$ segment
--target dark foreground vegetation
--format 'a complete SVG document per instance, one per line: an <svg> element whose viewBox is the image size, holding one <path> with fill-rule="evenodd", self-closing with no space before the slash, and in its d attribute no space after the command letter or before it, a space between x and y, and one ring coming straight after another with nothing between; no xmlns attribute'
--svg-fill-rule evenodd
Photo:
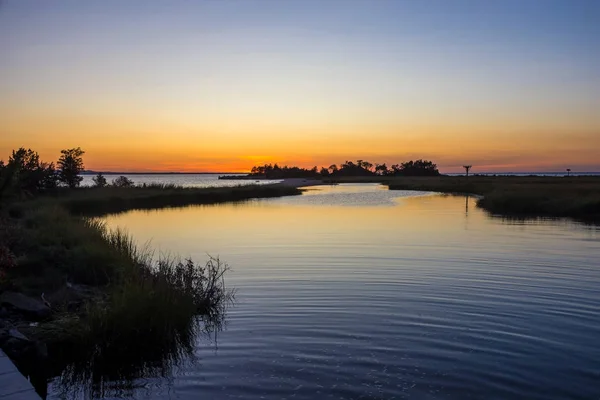
<svg viewBox="0 0 600 400"><path fill-rule="evenodd" d="M108 186L103 188L90 187L69 191L59 191L37 199L33 203L22 205L14 205L11 211L16 212L24 206L34 205L37 207L45 205L59 204L74 214L86 216L99 216L111 213L116 213L134 209L155 209L169 207L176 207L192 205L213 204L225 202L246 200L256 198L266 198L300 194L302 192L297 188L289 186L271 185L250 185L231 187L198 188L159 184L152 184L143 186L121 187Z"/></svg>
<svg viewBox="0 0 600 400"><path fill-rule="evenodd" d="M83 169L82 151L78 149L63 151L58 169L51 164L41 162L36 152L19 148L10 156L7 164L0 163L0 346L32 380L39 392L44 395L47 377L60 376L65 383L79 383L64 388L88 390L88 398L102 395L105 381L126 380L149 374L167 372L173 364L192 356L196 336L219 325L226 307L233 297L233 291L225 288L224 279L228 266L217 258L210 257L204 264L176 258L154 258L151 249L139 249L125 232L108 230L95 216L128 210L202 204L295 194L301 193L297 188L271 185L224 188L183 188L170 185L152 185L136 186L125 177L119 177L109 184L100 173L94 180L95 187L80 188L79 172Z"/></svg>
<svg viewBox="0 0 600 400"><path fill-rule="evenodd" d="M478 201L478 205L491 213L511 217L567 217L583 221L596 223L600 222L600 177L573 177L503 176L471 176L467 178L463 176L442 176L429 178L402 178L388 182L389 190L418 190L460 194L473 194L482 196Z"/></svg>

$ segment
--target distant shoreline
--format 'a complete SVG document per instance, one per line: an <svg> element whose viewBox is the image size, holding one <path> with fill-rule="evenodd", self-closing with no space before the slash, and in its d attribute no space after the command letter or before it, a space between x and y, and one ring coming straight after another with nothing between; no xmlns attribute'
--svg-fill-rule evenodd
<svg viewBox="0 0 600 400"><path fill-rule="evenodd" d="M95 175L99 174L108 175L220 175L224 174L233 175L241 175L245 176L248 173L240 172L117 172L95 171L83 171L80 175Z"/></svg>
<svg viewBox="0 0 600 400"><path fill-rule="evenodd" d="M106 175L213 175L232 176L239 175L236 179L264 179L264 178L249 176L249 174L245 172L118 172L96 171L83 171L80 175L95 175L99 173ZM567 173L562 171L555 171L551 172L482 172L473 174L474 175L487 176L554 176L567 175ZM596 176L600 175L600 171L585 171L577 172L571 171L570 176ZM441 173L441 175L456 176L464 175L464 173L458 172L453 173ZM221 179L228 179L226 177Z"/></svg>

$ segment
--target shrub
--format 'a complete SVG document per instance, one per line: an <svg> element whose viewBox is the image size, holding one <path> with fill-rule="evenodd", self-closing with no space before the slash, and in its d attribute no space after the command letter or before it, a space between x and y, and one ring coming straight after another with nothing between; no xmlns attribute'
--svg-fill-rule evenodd
<svg viewBox="0 0 600 400"><path fill-rule="evenodd" d="M119 177L114 180L113 179L112 185L116 187L132 187L134 186L134 182L130 179L124 176L119 176Z"/></svg>
<svg viewBox="0 0 600 400"><path fill-rule="evenodd" d="M103 187L107 186L107 181L105 177L104 177L102 173L98 173L93 179L94 185L94 187Z"/></svg>

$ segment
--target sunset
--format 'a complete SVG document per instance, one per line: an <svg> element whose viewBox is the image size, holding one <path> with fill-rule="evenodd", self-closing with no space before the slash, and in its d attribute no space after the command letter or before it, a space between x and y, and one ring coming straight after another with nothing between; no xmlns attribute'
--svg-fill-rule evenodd
<svg viewBox="0 0 600 400"><path fill-rule="evenodd" d="M0 0L0 399L42 400L165 399L328 400L332 399L547 400L600 399L600 23L599 0Z"/></svg>
<svg viewBox="0 0 600 400"><path fill-rule="evenodd" d="M599 4L593 1L508 1L504 2L444 1L251 1L145 2L3 1L0 5L1 98L0 155L20 146L36 148L44 158L54 159L62 147L76 145L86 149L88 169L107 171L249 171L256 161L313 167L360 158L392 163L417 156L436 160L442 172L459 172L466 161L478 165L479 171L563 171L567 166L581 171L600 171L600 107Z"/></svg>

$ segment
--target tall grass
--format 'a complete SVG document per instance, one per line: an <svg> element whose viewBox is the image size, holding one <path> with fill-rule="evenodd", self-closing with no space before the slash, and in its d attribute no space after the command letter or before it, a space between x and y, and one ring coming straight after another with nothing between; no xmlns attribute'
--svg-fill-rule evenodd
<svg viewBox="0 0 600 400"><path fill-rule="evenodd" d="M48 298L69 286L86 288L82 301L73 309L70 304L52 301L53 318L36 326L22 326L23 332L47 344L52 363L50 375L59 374L66 385L70 382L97 393L107 380L136 378L147 374L164 373L173 365L192 356L196 337L210 327L219 326L234 297L234 291L226 288L224 276L230 267L219 259L210 257L205 263L199 264L191 260L165 256L156 258L149 247L140 247L124 230L109 230L100 219L75 217L57 204L49 204L37 209L26 209L19 219L0 218L0 235L17 261L15 266L6 271L7 278L0 282L4 289L17 290L38 298L44 292Z"/></svg>
<svg viewBox="0 0 600 400"><path fill-rule="evenodd" d="M462 177L410 178L401 178L388 182L389 190L421 190L448 193L477 194L483 197L478 200L478 205L491 213L512 217L568 217L588 222L600 223L600 177L536 177L500 176L496 177L486 176L473 176L468 178Z"/></svg>
<svg viewBox="0 0 600 400"><path fill-rule="evenodd" d="M59 204L73 214L89 216L98 216L135 209L153 209L201 204L212 204L233 201L239 201L257 198L268 198L301 194L301 189L282 185L248 185L232 187L216 187L206 188L184 187L168 184L151 184L143 186L125 187L81 188L69 191L58 191L41 197L26 205L46 206L50 204Z"/></svg>
<svg viewBox="0 0 600 400"><path fill-rule="evenodd" d="M175 183L162 183L152 182L150 183L145 183L136 185L135 187L143 189L149 189L168 190L172 190L183 189L181 190L190 189L194 189L191 187L186 187L174 184Z"/></svg>
<svg viewBox="0 0 600 400"><path fill-rule="evenodd" d="M108 381L127 380L149 374L169 372L172 365L193 356L196 337L207 330L219 328L234 297L234 291L225 287L224 277L229 267L217 258L209 257L205 264L171 257L155 257L150 247L138 247L132 237L122 230L108 230L101 220L90 217L134 209L144 209L214 203L301 194L300 189L279 185L256 185L221 188L186 188L168 184L151 184L131 187L82 188L73 190L57 189L33 199L3 202L0 208L0 235L2 255L2 274L7 279L0 279L0 290L15 290L39 298L42 293L52 300L53 317L35 326L27 324L19 327L24 333L47 344L51 361L49 375L34 368L31 372L34 376L42 372L42 383L49 376L60 375L68 390L78 387L88 390L89 397L95 397L104 390ZM71 299L76 286L75 301Z"/></svg>
<svg viewBox="0 0 600 400"><path fill-rule="evenodd" d="M50 206L37 209L28 209L20 219L12 221L18 225L20 238L10 247L17 258L17 267L11 271L9 288L37 297L43 292L49 293L62 287L68 282L73 282L100 287L111 284L118 278L118 272L128 260L121 256L105 239L102 230L85 220L70 215L64 208L57 206Z"/></svg>
<svg viewBox="0 0 600 400"><path fill-rule="evenodd" d="M210 257L204 265L200 265L189 259L181 260L171 257L165 257L154 260L152 253L137 246L131 237L121 230L108 230L99 220L86 220L88 228L98 231L105 242L121 260L105 296L100 296L90 300L79 315L66 314L62 317L41 325L37 333L48 343L56 360L62 361L61 380L70 391L74 383L95 393L103 388L102 383L106 381L134 379L151 373L167 373L171 366L186 358L192 357L196 338L206 328L202 318L211 320L210 326L219 325L234 297L234 291L225 287L224 275L230 268L217 258Z"/></svg>

